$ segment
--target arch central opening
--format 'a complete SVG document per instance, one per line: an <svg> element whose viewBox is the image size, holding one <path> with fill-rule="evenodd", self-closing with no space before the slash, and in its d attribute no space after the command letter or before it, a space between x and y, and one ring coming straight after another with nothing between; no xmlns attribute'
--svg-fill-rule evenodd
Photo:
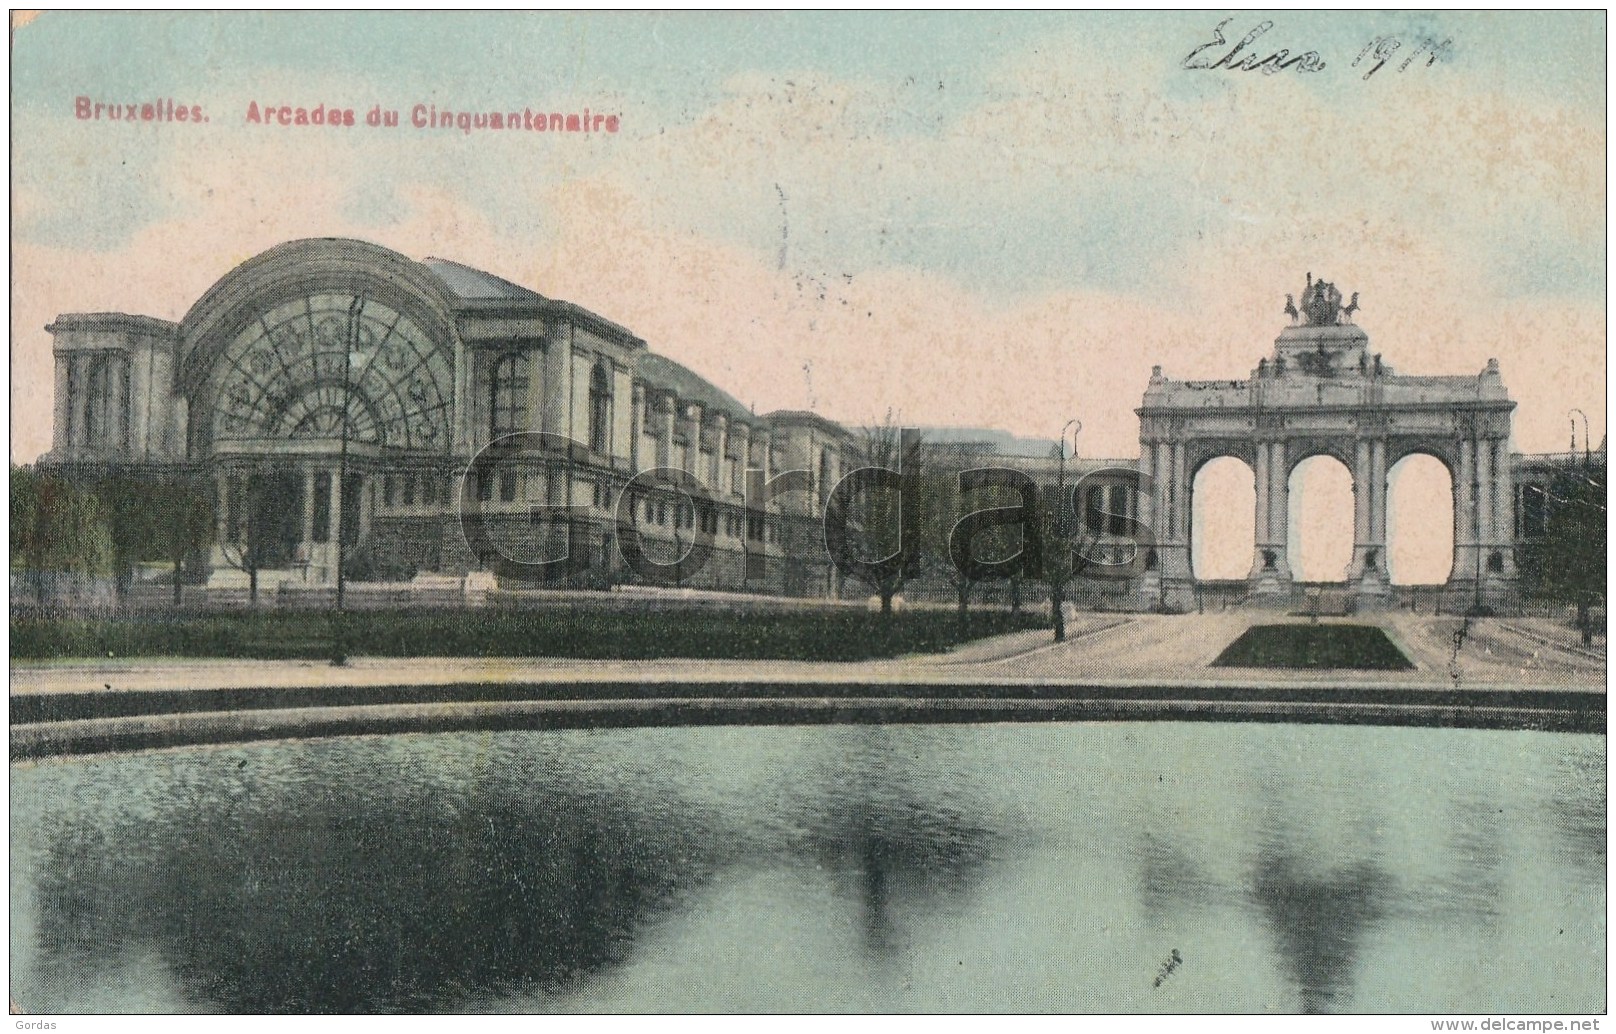
<svg viewBox="0 0 1616 1034"><path fill-rule="evenodd" d="M1252 469L1238 457L1224 456L1211 460L1199 468L1193 480L1190 535L1192 576L1201 581L1244 579L1250 570L1255 533L1255 478Z"/></svg>
<svg viewBox="0 0 1616 1034"><path fill-rule="evenodd" d="M1414 454L1403 458L1388 471L1387 549L1390 581L1398 585L1433 585L1445 583L1451 575L1454 536L1452 475L1442 461L1428 454Z"/></svg>
<svg viewBox="0 0 1616 1034"><path fill-rule="evenodd" d="M1288 530L1287 551L1293 576L1303 582L1346 582L1352 558L1354 539L1353 519L1355 506L1352 474L1344 464L1332 456L1316 455L1305 459L1292 470L1288 483Z"/></svg>

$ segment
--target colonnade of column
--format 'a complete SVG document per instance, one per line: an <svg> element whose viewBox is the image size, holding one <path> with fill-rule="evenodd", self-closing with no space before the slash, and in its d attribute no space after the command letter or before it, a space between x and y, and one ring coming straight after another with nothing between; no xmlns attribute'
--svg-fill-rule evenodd
<svg viewBox="0 0 1616 1034"><path fill-rule="evenodd" d="M1292 576L1288 556L1289 467L1286 441L1259 440L1255 444L1254 478L1255 482L1254 559L1250 577L1260 589L1270 591L1286 589Z"/></svg>
<svg viewBox="0 0 1616 1034"><path fill-rule="evenodd" d="M300 502L300 548L290 560L295 566L307 566L310 581L334 582L337 544L345 531L341 465L304 466L299 473L299 496L274 501L289 507ZM247 523L251 518L248 508L252 505L248 490L248 473L223 471L216 479L216 543L237 552L249 545ZM350 534L350 541L362 541L369 535L374 509L375 479L368 473L349 471L347 477L357 490L357 534ZM216 558L215 567L221 562L237 567L244 558L238 555ZM322 486L324 513L320 512Z"/></svg>
<svg viewBox="0 0 1616 1034"><path fill-rule="evenodd" d="M1503 436L1480 434L1460 440L1453 476L1453 582L1469 584L1479 578L1484 584L1515 578L1513 486L1507 439ZM1189 479L1186 443L1163 438L1141 442L1139 520L1152 533L1161 579L1188 582L1192 577L1189 560L1192 489ZM1388 514L1390 442L1384 437L1365 436L1352 442L1351 463L1354 498L1354 544L1348 580L1361 593L1384 594L1390 591ZM1255 594L1288 592L1294 576L1288 557L1289 512L1289 478L1296 454L1294 444L1280 439L1256 441L1253 448L1255 501L1255 553L1249 577Z"/></svg>
<svg viewBox="0 0 1616 1034"><path fill-rule="evenodd" d="M128 446L130 435L131 370L127 358L123 354L101 351L85 351L56 355L54 374L54 448L121 450Z"/></svg>
<svg viewBox="0 0 1616 1034"><path fill-rule="evenodd" d="M1141 525L1149 530L1153 541L1149 547L1154 553L1156 574L1151 577L1187 581L1190 577L1188 544L1191 495L1188 479L1186 447L1184 442L1165 439L1149 439L1141 441L1141 469L1147 480L1142 481L1138 514Z"/></svg>
<svg viewBox="0 0 1616 1034"><path fill-rule="evenodd" d="M1459 443L1458 468L1453 485L1454 557L1451 577L1454 581L1471 582L1514 577L1516 572L1513 551L1515 536L1513 504L1513 476L1505 439L1497 436L1478 435L1461 439Z"/></svg>
<svg viewBox="0 0 1616 1034"><path fill-rule="evenodd" d="M1348 580L1369 592L1384 593L1389 587L1387 548L1387 442L1379 438L1363 438L1355 442L1352 468L1354 503L1354 545Z"/></svg>

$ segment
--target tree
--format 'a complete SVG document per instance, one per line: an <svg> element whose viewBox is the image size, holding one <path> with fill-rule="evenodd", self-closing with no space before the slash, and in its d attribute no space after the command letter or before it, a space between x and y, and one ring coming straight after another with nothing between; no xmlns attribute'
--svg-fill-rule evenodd
<svg viewBox="0 0 1616 1034"><path fill-rule="evenodd" d="M1026 535L1019 508L1023 495L998 475L1009 472L1013 481L1020 476L994 464L979 451L956 445L941 445L927 449L927 463L917 481L922 571L950 585L955 593L960 634L967 632L969 603L974 589L984 581L1001 577L1019 578L1020 567L1013 562L1025 547ZM1013 566L1010 574L996 567L1004 562Z"/></svg>
<svg viewBox="0 0 1616 1034"><path fill-rule="evenodd" d="M1523 570L1530 594L1571 604L1576 608L1576 623L1585 646L1592 644L1593 628L1589 611L1604 599L1606 576L1607 481L1605 457L1602 452L1578 462L1573 460L1556 473L1549 488L1549 509L1543 537L1522 547Z"/></svg>
<svg viewBox="0 0 1616 1034"><path fill-rule="evenodd" d="M1050 591L1051 618L1056 642L1065 640L1064 605L1068 588L1074 581L1097 572L1121 573L1125 568L1111 566L1100 557L1101 527L1092 526L1075 504L1075 499L1082 486L1082 478L1069 485L1063 478L1055 486L1046 486L1039 492L1036 514L1037 539L1041 547L1036 570L1027 572L1048 586Z"/></svg>
<svg viewBox="0 0 1616 1034"><path fill-rule="evenodd" d="M267 479L259 473L252 473L245 480L245 496L240 501L242 519L239 542L221 542L220 554L227 563L249 575L249 604L255 607L258 603L260 570L270 566L273 558L273 532L264 518L264 510L271 500L272 493Z"/></svg>
<svg viewBox="0 0 1616 1034"><path fill-rule="evenodd" d="M924 441L918 433L898 427L889 412L886 423L866 430L864 448L866 466L853 471L829 498L826 508L826 542L834 562L843 572L868 584L879 597L883 616L892 614L892 600L920 570L925 543L921 480L926 471Z"/></svg>
<svg viewBox="0 0 1616 1034"><path fill-rule="evenodd" d="M125 595L133 582L135 563L161 555L158 506L153 506L154 486L131 479L118 473L111 473L94 483L93 488L108 518L115 588L121 598Z"/></svg>
<svg viewBox="0 0 1616 1034"><path fill-rule="evenodd" d="M173 602L177 607L182 601L183 576L186 564L213 545L216 528L212 494L203 483L189 476L154 486L151 499L156 531L155 542L160 557L169 561L173 569Z"/></svg>
<svg viewBox="0 0 1616 1034"><path fill-rule="evenodd" d="M11 529L10 540L15 556L19 549L34 583L36 600L43 605L47 600L47 579L51 576L65 576L76 581L113 572L113 551L107 516L97 495L55 473L21 468L12 470Z"/></svg>
<svg viewBox="0 0 1616 1034"><path fill-rule="evenodd" d="M169 561L173 567L175 604L180 603L183 567L187 559L211 545L215 527L211 493L204 491L195 479L183 476L163 480L136 478L114 470L83 487L97 497L106 516L111 548L111 566L118 594L125 595L132 583L136 564L147 561Z"/></svg>
<svg viewBox="0 0 1616 1034"><path fill-rule="evenodd" d="M13 466L10 470L10 523L9 542L13 562L28 555L32 547L35 518L39 504L40 478L33 468L26 466Z"/></svg>

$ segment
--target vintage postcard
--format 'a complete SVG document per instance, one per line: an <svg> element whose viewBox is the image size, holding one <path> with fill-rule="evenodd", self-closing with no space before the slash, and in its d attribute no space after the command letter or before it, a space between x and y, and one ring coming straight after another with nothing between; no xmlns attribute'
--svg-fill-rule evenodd
<svg viewBox="0 0 1616 1034"><path fill-rule="evenodd" d="M963 1013L1181 1014L1415 1014L1438 1030L1596 1030L1607 1007L1606 497L1606 14L1253 12L1173 13L11 13L10 1001L20 1030L98 1014Z"/></svg>

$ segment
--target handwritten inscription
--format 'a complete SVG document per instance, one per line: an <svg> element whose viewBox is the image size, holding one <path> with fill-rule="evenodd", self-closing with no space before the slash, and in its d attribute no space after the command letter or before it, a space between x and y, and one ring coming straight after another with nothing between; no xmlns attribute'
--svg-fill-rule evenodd
<svg viewBox="0 0 1616 1034"><path fill-rule="evenodd" d="M1365 81L1386 65L1404 44L1398 36L1380 36L1370 41L1353 62L1353 67L1368 66L1362 77ZM1440 43L1425 37L1397 67L1397 72L1404 72L1424 54L1426 67L1430 67L1441 57L1449 56L1453 41L1447 38Z"/></svg>
<svg viewBox="0 0 1616 1034"><path fill-rule="evenodd" d="M1224 30L1234 19L1226 18L1212 29L1212 39L1193 48L1181 61L1181 67L1194 71L1259 72L1265 76L1293 70L1300 74L1323 72L1329 65L1317 50L1309 49L1296 54L1289 48L1270 49L1256 44L1275 27L1273 21L1267 20L1258 23L1231 45ZM1365 67L1362 77L1365 81L1391 62L1405 44L1399 36L1383 35L1370 40L1353 61L1352 68ZM1404 72L1424 58L1422 67L1431 67L1438 59L1450 57L1454 42L1447 38L1440 42L1428 37L1417 40L1402 61L1395 65L1397 72Z"/></svg>
<svg viewBox="0 0 1616 1034"><path fill-rule="evenodd" d="M1309 50L1291 57L1289 49L1281 49L1261 58L1255 50L1248 50L1258 39L1273 29L1273 22L1265 20L1252 29L1231 48L1220 53L1217 49L1228 46L1223 30L1234 19L1230 18L1221 22L1214 28L1212 41L1196 47L1181 62L1183 68L1194 70L1259 71L1268 76L1294 67L1299 73L1320 72L1327 66L1317 51Z"/></svg>

